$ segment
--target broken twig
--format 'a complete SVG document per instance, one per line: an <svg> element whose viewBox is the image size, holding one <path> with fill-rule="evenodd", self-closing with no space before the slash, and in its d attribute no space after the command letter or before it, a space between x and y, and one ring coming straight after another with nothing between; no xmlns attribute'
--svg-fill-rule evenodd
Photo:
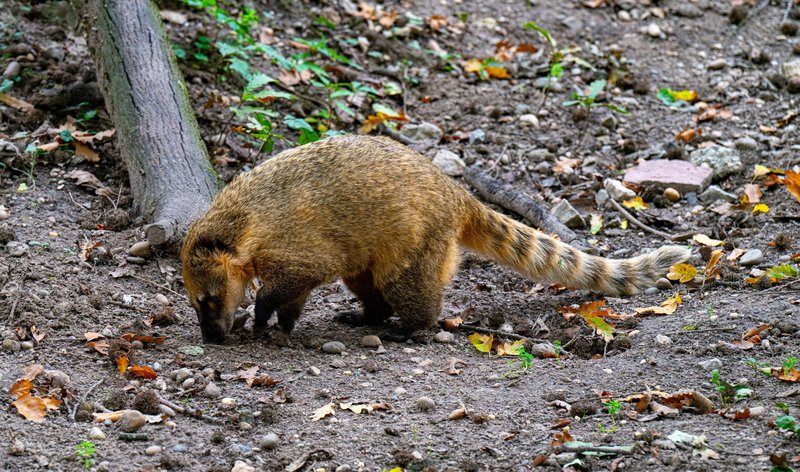
<svg viewBox="0 0 800 472"><path fill-rule="evenodd" d="M636 226L645 231L671 241L685 241L689 239L693 236L694 232L685 233L677 235L673 235L653 228L645 224L636 218L621 205L613 199L609 197L609 201L613 206L619 212L629 221Z"/></svg>

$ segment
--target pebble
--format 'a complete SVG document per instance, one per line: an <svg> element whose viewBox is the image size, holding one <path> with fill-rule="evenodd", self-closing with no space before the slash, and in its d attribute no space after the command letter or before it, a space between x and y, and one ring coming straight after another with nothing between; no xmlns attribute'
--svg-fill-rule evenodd
<svg viewBox="0 0 800 472"><path fill-rule="evenodd" d="M624 186L619 180L611 179L606 179L604 182L604 187L610 197L616 201L627 200L636 197L636 193L632 190Z"/></svg>
<svg viewBox="0 0 800 472"><path fill-rule="evenodd" d="M418 124L406 124L400 131L402 135L407 137L414 141L423 141L432 140L439 141L443 135L443 131L439 127L434 124L426 122Z"/></svg>
<svg viewBox="0 0 800 472"><path fill-rule="evenodd" d="M4 207L5 206L0 206L0 221L2 221L8 219L10 216L9 210Z"/></svg>
<svg viewBox="0 0 800 472"><path fill-rule="evenodd" d="M723 364L721 360L717 358L713 358L708 360L699 362L697 365L701 368L707 371L712 371L712 370L721 368Z"/></svg>
<svg viewBox="0 0 800 472"><path fill-rule="evenodd" d="M526 114L519 116L519 121L524 125L532 126L538 129L540 125L539 120L537 116L533 114Z"/></svg>
<svg viewBox="0 0 800 472"><path fill-rule="evenodd" d="M98 427L94 427L92 428L91 428L88 434L89 438L93 440L99 440L101 441L106 439L106 436L104 432Z"/></svg>
<svg viewBox="0 0 800 472"><path fill-rule="evenodd" d="M15 340L11 339L5 339L2 344L2 347L4 351L9 352L16 352L20 351L21 347L19 342Z"/></svg>
<svg viewBox="0 0 800 472"><path fill-rule="evenodd" d="M404 388L402 387L398 387L394 390L393 394L399 397L400 396L404 395L408 391Z"/></svg>
<svg viewBox="0 0 800 472"><path fill-rule="evenodd" d="M187 390L193 387L194 386L196 381L193 377L188 377L190 378L185 379L181 385L181 389Z"/></svg>
<svg viewBox="0 0 800 472"><path fill-rule="evenodd" d="M368 348L376 348L382 345L382 342L378 336L374 335L366 335L362 337L361 342L362 346Z"/></svg>
<svg viewBox="0 0 800 472"><path fill-rule="evenodd" d="M670 345L672 344L672 340L668 336L660 334L656 336L656 343L663 346Z"/></svg>
<svg viewBox="0 0 800 472"><path fill-rule="evenodd" d="M24 243L17 241L8 241L6 244L6 250L9 256L14 257L21 257L27 254L29 247Z"/></svg>
<svg viewBox="0 0 800 472"><path fill-rule="evenodd" d="M180 453L184 453L188 451L188 447L186 445L182 444L177 444L172 447L173 452Z"/></svg>
<svg viewBox="0 0 800 472"><path fill-rule="evenodd" d="M222 399L220 403L220 407L227 410L235 408L237 403L235 399L228 397Z"/></svg>
<svg viewBox="0 0 800 472"><path fill-rule="evenodd" d="M554 358L556 353L554 346L550 343L537 343L532 345L530 349L530 353L536 357L543 358Z"/></svg>
<svg viewBox="0 0 800 472"><path fill-rule="evenodd" d="M551 212L553 216L566 226L573 229L582 228L585 224L584 220L575 208L570 204L568 200L564 199L559 202L556 206L552 208Z"/></svg>
<svg viewBox="0 0 800 472"><path fill-rule="evenodd" d="M482 143L485 141L486 135L482 129L478 128L469 133L468 137L468 141L470 145L478 143Z"/></svg>
<svg viewBox="0 0 800 472"><path fill-rule="evenodd" d="M279 444L279 437L274 433L269 433L262 437L259 445L261 449L267 450L271 450L277 448Z"/></svg>
<svg viewBox="0 0 800 472"><path fill-rule="evenodd" d="M664 190L663 195L666 198L672 202L676 202L680 200L681 196L680 192L675 189L671 187L669 187Z"/></svg>
<svg viewBox="0 0 800 472"><path fill-rule="evenodd" d="M648 288L644 290L644 294L647 295L653 295L659 293L660 290L656 287L648 287Z"/></svg>
<svg viewBox="0 0 800 472"><path fill-rule="evenodd" d="M655 23L650 23L647 27L646 31L649 36L656 38L661 36L662 32L660 27Z"/></svg>
<svg viewBox="0 0 800 472"><path fill-rule="evenodd" d="M239 426L239 429L243 431L248 431L252 429L253 428L251 424L245 421L241 421L238 426Z"/></svg>
<svg viewBox="0 0 800 472"><path fill-rule="evenodd" d="M2 76L3 80L7 79L11 79L16 76L21 72L21 64L17 61L10 61L6 67Z"/></svg>
<svg viewBox="0 0 800 472"><path fill-rule="evenodd" d="M341 354L345 349L345 345L338 341L330 341L323 344L322 349L325 353L334 354Z"/></svg>
<svg viewBox="0 0 800 472"><path fill-rule="evenodd" d="M154 445L147 448L146 447L145 453L146 455L151 456L156 455L161 453L162 449L160 446Z"/></svg>
<svg viewBox="0 0 800 472"><path fill-rule="evenodd" d="M237 460L231 470L231 472L255 472L255 467L249 465L245 462L240 460Z"/></svg>
<svg viewBox="0 0 800 472"><path fill-rule="evenodd" d="M727 61L723 58L720 58L710 62L706 67L710 70L720 70L724 69L727 65Z"/></svg>
<svg viewBox="0 0 800 472"><path fill-rule="evenodd" d="M748 151L752 151L757 149L758 145L755 139L749 136L745 136L738 139L734 143L736 148L741 150Z"/></svg>
<svg viewBox="0 0 800 472"><path fill-rule="evenodd" d="M453 333L445 331L440 331L434 335L434 341L438 343L447 344L453 343L454 339Z"/></svg>
<svg viewBox="0 0 800 472"><path fill-rule="evenodd" d="M335 472L352 472L352 468L350 465L344 464L343 465L339 465L335 470Z"/></svg>
<svg viewBox="0 0 800 472"><path fill-rule="evenodd" d="M145 258L152 256L152 250L149 241L145 241L141 241L134 244L128 249L127 253L131 256Z"/></svg>
<svg viewBox="0 0 800 472"><path fill-rule="evenodd" d="M165 306L169 306L172 304L171 303L168 298L164 295L159 293L160 294L156 294L155 299L156 301Z"/></svg>
<svg viewBox="0 0 800 472"><path fill-rule="evenodd" d="M124 410L121 418L117 422L117 424L123 432L134 432L140 430L146 423L146 419L144 415L137 410Z"/></svg>
<svg viewBox="0 0 800 472"><path fill-rule="evenodd" d="M453 177L461 176L466 166L465 162L455 153L446 149L441 149L436 154L432 162L446 174Z"/></svg>
<svg viewBox="0 0 800 472"><path fill-rule="evenodd" d="M739 261L742 266L749 266L754 265L760 262L763 258L763 254L761 250L757 249L753 249L748 251L741 257Z"/></svg>
<svg viewBox="0 0 800 472"><path fill-rule="evenodd" d="M166 415L170 417L175 417L176 413L173 409L166 405L160 404L159 403L158 408L160 413Z"/></svg>
<svg viewBox="0 0 800 472"><path fill-rule="evenodd" d="M718 180L723 179L728 176L740 172L744 167L738 152L734 149L729 148L717 145L713 145L705 148L698 149L690 153L689 160L694 166L707 166L713 170L713 179Z"/></svg>
<svg viewBox="0 0 800 472"><path fill-rule="evenodd" d="M433 410L436 405L432 398L425 396L421 396L416 401L416 405L419 410L424 411Z"/></svg>
<svg viewBox="0 0 800 472"><path fill-rule="evenodd" d="M318 376L320 375L321 371L318 367L314 366L310 366L308 370L308 371L311 375Z"/></svg>
<svg viewBox="0 0 800 472"><path fill-rule="evenodd" d="M724 190L716 185L710 185L706 190L699 195L699 200L704 203L709 204L721 200L729 202L733 202L737 201L737 196Z"/></svg>
<svg viewBox="0 0 800 472"><path fill-rule="evenodd" d="M661 290L668 290L672 289L672 283L668 279L661 277L663 278L659 278L656 282L654 286Z"/></svg>
<svg viewBox="0 0 800 472"><path fill-rule="evenodd" d="M192 372L190 369L186 368L182 368L175 371L175 375L174 378L176 382L177 383L181 383L188 378L192 377Z"/></svg>
<svg viewBox="0 0 800 472"><path fill-rule="evenodd" d="M222 393L220 388L213 382L209 382L206 386L204 390L204 395L211 398L215 398L220 397Z"/></svg>
<svg viewBox="0 0 800 472"><path fill-rule="evenodd" d="M24 350L29 350L34 348L34 343L31 341L24 341L20 343L20 347Z"/></svg>

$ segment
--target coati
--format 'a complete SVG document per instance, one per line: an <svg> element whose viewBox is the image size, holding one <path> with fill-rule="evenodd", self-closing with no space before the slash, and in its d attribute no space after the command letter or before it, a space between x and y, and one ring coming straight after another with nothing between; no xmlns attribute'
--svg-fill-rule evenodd
<svg viewBox="0 0 800 472"><path fill-rule="evenodd" d="M342 136L315 142L283 152L246 173L238 176L218 195L206 213L190 226L181 251L184 281L206 342L221 342L233 325L235 311L243 299L246 285L256 277L263 284L256 293L255 329L263 329L276 309L280 328L288 333L292 330L312 289L340 277L363 305L363 323L378 324L396 313L404 330L412 331L433 326L441 313L444 288L457 270L460 245L503 264L532 279L613 294L631 294L649 286L672 265L688 258L688 249L671 245L631 259L613 260L591 256L486 207L422 155L390 139L367 136Z"/></svg>

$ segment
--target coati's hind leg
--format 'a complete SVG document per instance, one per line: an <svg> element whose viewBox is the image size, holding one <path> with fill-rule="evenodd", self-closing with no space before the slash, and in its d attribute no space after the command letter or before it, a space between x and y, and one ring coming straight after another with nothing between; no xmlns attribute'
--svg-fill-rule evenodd
<svg viewBox="0 0 800 472"><path fill-rule="evenodd" d="M294 327L301 314L310 291L309 291L292 301L283 305L277 309L277 314L278 324L283 332L290 333Z"/></svg>
<svg viewBox="0 0 800 472"><path fill-rule="evenodd" d="M349 290L353 292L358 298L361 303L363 308L363 312L346 312L339 315L338 320L353 325L377 325L389 318L393 312L392 308L388 303L381 292L375 287L373 275L371 271L365 271L355 276L346 278L345 277L344 281Z"/></svg>
<svg viewBox="0 0 800 472"><path fill-rule="evenodd" d="M402 332L406 334L434 327L441 313L442 309L444 287L449 281L457 268L458 260L457 244L453 241L430 247L418 254L413 263L407 267L398 269L395 273L390 276L382 288L386 300L400 319Z"/></svg>

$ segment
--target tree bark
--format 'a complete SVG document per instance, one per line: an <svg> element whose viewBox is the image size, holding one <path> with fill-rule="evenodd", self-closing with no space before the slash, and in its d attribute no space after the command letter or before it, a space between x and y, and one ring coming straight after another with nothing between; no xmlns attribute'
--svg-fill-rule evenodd
<svg viewBox="0 0 800 472"><path fill-rule="evenodd" d="M154 245L175 245L179 243L189 224L207 208L220 185L211 164L181 76L162 26L158 9L151 0L72 0L82 20L108 111L117 129L120 153L127 166L134 203L134 215L143 222L150 223L145 228L147 239Z"/></svg>

